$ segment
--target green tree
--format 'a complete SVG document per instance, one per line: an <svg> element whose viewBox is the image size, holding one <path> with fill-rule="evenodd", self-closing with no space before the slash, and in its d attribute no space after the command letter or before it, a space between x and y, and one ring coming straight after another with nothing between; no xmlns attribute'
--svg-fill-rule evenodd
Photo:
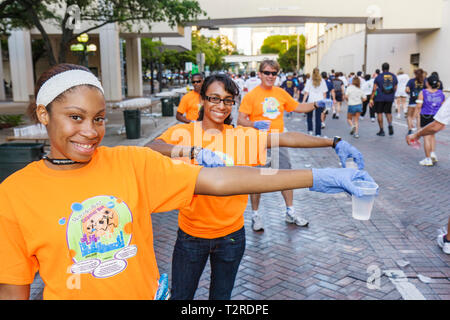
<svg viewBox="0 0 450 320"><path fill-rule="evenodd" d="M13 0L4 0L0 6L0 30L6 31L13 27L36 27L42 35L50 65L66 62L66 53L70 42L80 34L89 32L110 23L117 23L124 27L130 28L134 24L141 22L149 25L154 22L167 22L171 27L195 20L199 16L206 13L200 7L196 0ZM49 37L43 26L43 20L59 27L61 34L58 59L54 55ZM67 9L75 5L79 10L79 20L85 22L89 22L89 27L79 30L74 28L74 13Z"/></svg>
<svg viewBox="0 0 450 320"><path fill-rule="evenodd" d="M290 46L288 50L284 53L280 55L278 59L278 63L279 63L281 68L285 71L297 71L297 45L295 44L291 46ZM303 68L301 67L304 66L305 60L305 40L304 36L302 42L302 36L300 36L299 59L299 68Z"/></svg>
<svg viewBox="0 0 450 320"><path fill-rule="evenodd" d="M270 36L265 39L261 48L261 53L266 54L272 53L279 55L278 61L281 68L285 71L295 71L297 63L297 35L273 35L275 36ZM299 52L300 68L304 65L305 55L305 39L304 35L299 35ZM286 47L286 42L288 45L288 50Z"/></svg>
<svg viewBox="0 0 450 320"><path fill-rule="evenodd" d="M199 32L193 32L192 37L192 49L190 53L186 54L186 56L191 62L195 62L197 53L205 53L205 64L209 66L211 71L224 69L228 66L224 63L223 58L224 56L232 54L236 52L236 47L227 37L223 35L216 38L208 38L199 34Z"/></svg>

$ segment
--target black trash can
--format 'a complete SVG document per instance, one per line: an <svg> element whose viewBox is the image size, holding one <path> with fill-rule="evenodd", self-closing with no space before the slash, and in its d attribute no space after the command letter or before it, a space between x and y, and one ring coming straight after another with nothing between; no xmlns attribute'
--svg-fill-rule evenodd
<svg viewBox="0 0 450 320"><path fill-rule="evenodd" d="M0 145L0 182L16 171L21 169L30 163L34 161L39 160L43 157L44 153L44 143L5 143Z"/></svg>
<svg viewBox="0 0 450 320"><path fill-rule="evenodd" d="M127 139L136 139L140 138L141 124L140 110L124 110L124 119L125 123L126 135Z"/></svg>
<svg viewBox="0 0 450 320"><path fill-rule="evenodd" d="M162 107L162 116L173 116L174 114L173 107L174 109L173 103L173 99L170 97L165 97L161 99Z"/></svg>

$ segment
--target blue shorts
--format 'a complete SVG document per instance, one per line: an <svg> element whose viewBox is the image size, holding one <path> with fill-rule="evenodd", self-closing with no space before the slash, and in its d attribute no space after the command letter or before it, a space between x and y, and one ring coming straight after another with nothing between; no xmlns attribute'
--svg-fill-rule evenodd
<svg viewBox="0 0 450 320"><path fill-rule="evenodd" d="M348 112L349 114L362 113L362 104L358 104L360 105L349 105L348 108Z"/></svg>

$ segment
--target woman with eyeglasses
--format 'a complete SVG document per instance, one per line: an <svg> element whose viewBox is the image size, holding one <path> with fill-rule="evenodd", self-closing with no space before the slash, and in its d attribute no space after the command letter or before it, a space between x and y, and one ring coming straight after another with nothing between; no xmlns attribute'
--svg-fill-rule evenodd
<svg viewBox="0 0 450 320"><path fill-rule="evenodd" d="M176 158L188 154L193 150L190 158L202 161L204 166L250 166L265 165L266 148L282 146L299 148L334 147L342 162L348 157L353 157L362 170L364 163L361 153L345 141L319 138L296 132L275 134L262 131L249 127L231 127L231 111L239 92L237 86L228 76L218 74L206 78L201 90L202 105L197 122L189 124L180 124L170 128L147 146L167 156ZM207 196L197 195L189 205L179 210L179 228L172 260L172 279L171 298L177 300L193 300L200 278L209 257L211 266L211 279L209 299L218 300L230 300L236 276L245 248L244 212L247 205L248 195L237 195L225 197ZM270 175L276 180L275 172L287 171L267 169L261 173ZM246 176L242 176L241 184L245 185L249 182ZM196 153L208 151L200 157ZM190 161L188 156L185 160Z"/></svg>
<svg viewBox="0 0 450 320"><path fill-rule="evenodd" d="M202 73L197 73L192 75L192 82L194 89L182 97L182 98L177 109L176 118L179 122L189 123L196 120L198 117L198 113L201 105L200 100L200 90L204 79Z"/></svg>

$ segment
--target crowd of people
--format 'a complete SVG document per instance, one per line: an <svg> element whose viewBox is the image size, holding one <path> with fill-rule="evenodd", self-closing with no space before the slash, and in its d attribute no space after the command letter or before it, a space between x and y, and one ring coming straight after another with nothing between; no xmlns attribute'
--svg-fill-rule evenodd
<svg viewBox="0 0 450 320"><path fill-rule="evenodd" d="M306 130L309 135L322 136L322 131L326 126L327 115L331 113L331 119L339 119L342 112L345 112L350 134L356 139L360 138L360 126L366 118L370 118L370 122L378 124L379 130L376 134L381 137L386 135L385 122L387 123L387 131L388 135L394 135L393 113L398 120L406 119L407 129L405 134L410 135L431 122L444 101L443 84L436 71L429 74L420 68L415 69L412 79L401 67L395 74L390 71L389 63L383 63L381 69L376 69L373 74L365 74L361 71L345 74L339 71L332 70L328 73L315 68L312 73L299 75L291 72L286 73L280 72L275 75L274 86L278 86L288 92L290 96L300 102L313 102L325 99L329 102L325 106L306 113ZM240 100L255 87L260 85L261 81L256 72L252 72L248 75L230 74L240 89ZM423 166L433 166L437 161L435 135L424 136L424 147L425 158L418 163Z"/></svg>

